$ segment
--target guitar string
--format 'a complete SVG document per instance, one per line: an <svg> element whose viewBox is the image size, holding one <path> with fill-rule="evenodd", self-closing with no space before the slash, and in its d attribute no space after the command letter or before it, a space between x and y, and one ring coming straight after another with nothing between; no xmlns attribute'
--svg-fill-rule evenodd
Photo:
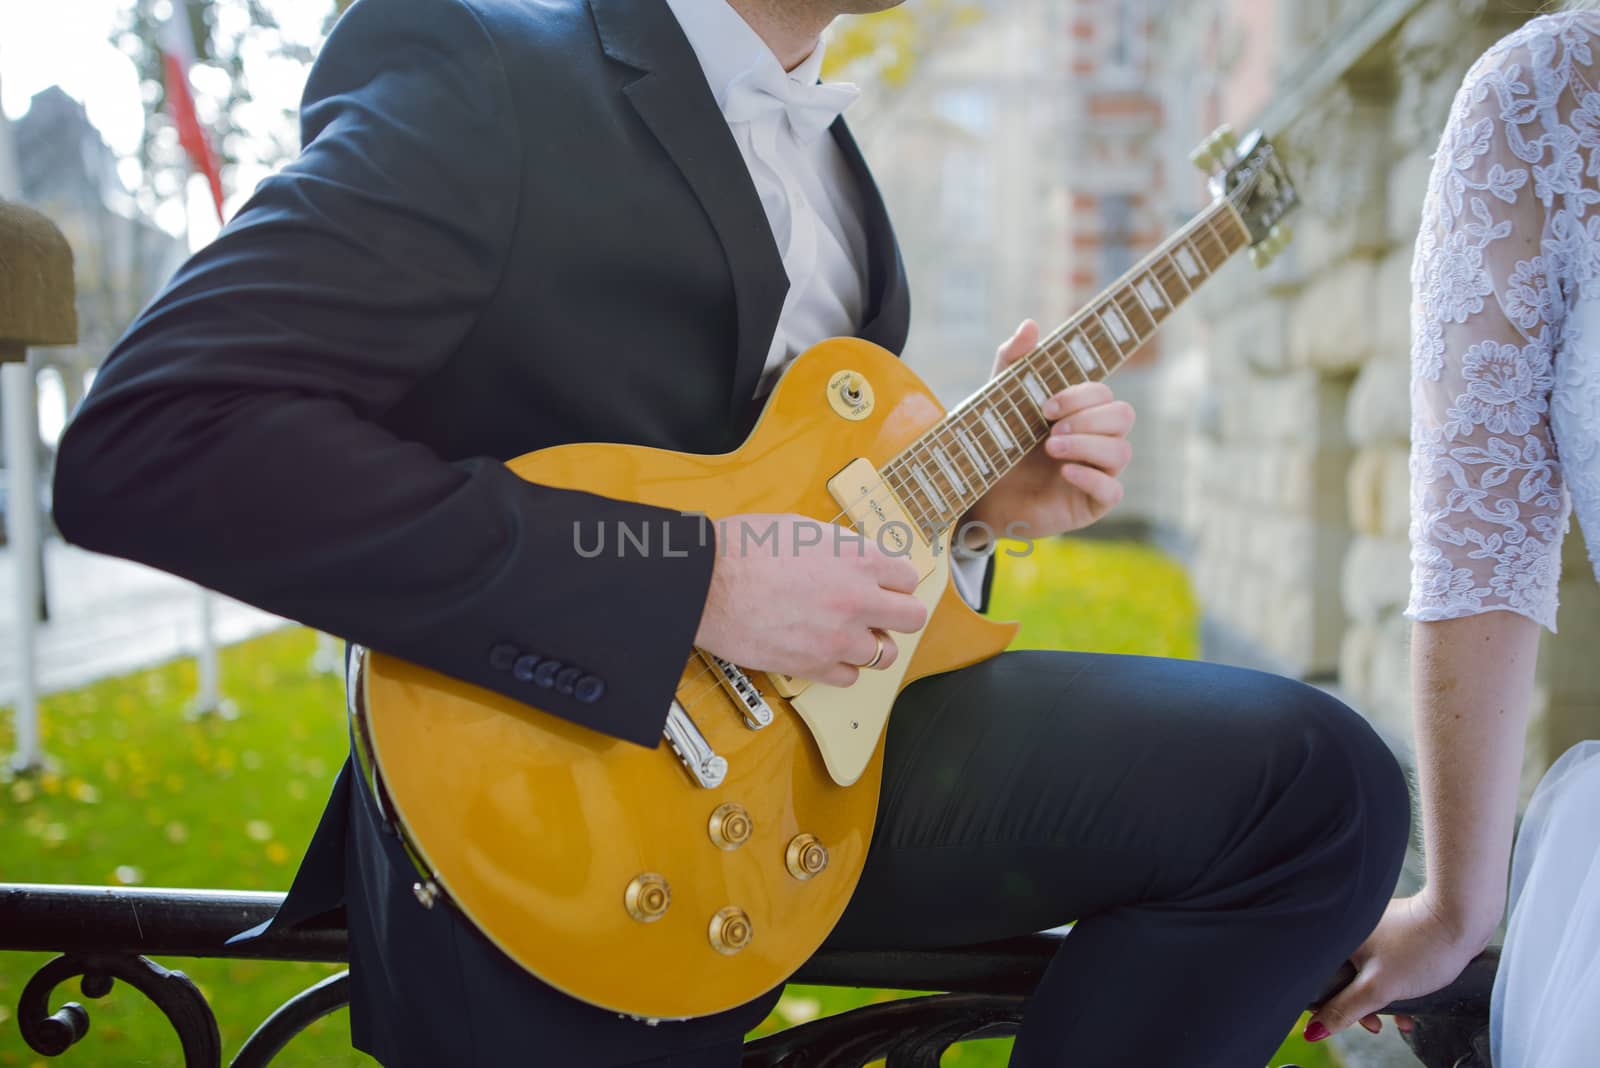
<svg viewBox="0 0 1600 1068"><path fill-rule="evenodd" d="M1033 428L1018 406L1013 392L1021 373L1018 369L1041 355L1067 355L1054 352L1064 339L1075 333L1087 337L1102 379L1085 379L1099 381L1108 376L1153 336L1164 320L1152 320L1152 329L1147 337L1140 339L1125 351L1109 334L1100 314L1101 309L1115 307L1118 314L1128 319L1121 305L1116 303L1118 293L1135 283L1141 275L1150 275L1161 266L1161 261L1177 254L1176 246L1183 244L1195 245L1209 276L1226 264L1238 250L1229 248L1226 238L1218 234L1211 220L1221 212L1209 210L1198 215L1123 276L1129 282L1124 286L1121 279L1107 289L1108 297L1094 301L1077 315L1059 327L1030 353L1011 364L986 386L953 409L932 431L935 438L950 431L957 422L953 417L982 397L1000 393L1012 407L1024 425ZM896 492L891 482L903 461L920 448L926 448L927 433L884 465L878 482L867 488L855 503L856 508L865 503L879 503L878 492L887 488L891 494L890 500L898 500L904 509L908 494ZM725 692L718 669L708 662L700 671L681 682L676 693L680 704L695 704L714 692ZM1237 202L1254 189L1260 177L1259 173L1232 194L1213 203L1213 210L1225 199L1237 209ZM1109 367L1101 357L1100 344L1104 340L1119 353L1116 359ZM1013 458L1002 451L1002 460L1017 463L1037 446L1036 442L1026 448L1018 447L1019 456ZM1211 245L1221 250L1217 264L1212 266L1206 253L1212 250ZM939 524L926 522L929 517L924 513L919 524L936 531ZM707 677L711 680L691 694L684 691ZM833 517L832 524L850 516L850 508ZM1183 280L1190 296L1195 289L1187 280ZM1242 221L1236 218L1233 222L1235 226L1242 227ZM1181 272L1173 270L1172 277L1181 278ZM1198 242L1196 237L1202 230L1206 231ZM1006 418L1007 430L1015 430ZM1173 249L1165 253L1161 249Z"/></svg>
<svg viewBox="0 0 1600 1068"><path fill-rule="evenodd" d="M1241 249L1229 249L1227 239L1217 233L1211 221L1224 203L1240 212L1242 201L1255 191L1265 173L1263 167L1232 192L1216 200L1135 265L1105 291L1106 295L1093 301L1078 313L1059 326L1030 352L1003 369L990 383L961 402L933 427L885 464L876 483L864 488L862 495L849 507L837 514L827 525L836 525L862 505L896 502L911 518L905 502L908 495L897 492L889 480L897 475L899 466L911 454L926 447L930 435L936 439L956 428L956 415L966 415L969 408L975 408L979 399L1002 391L1026 427L1033 427L1015 403L1016 399L1011 393L1022 373L1023 364L1033 371L1032 362L1041 355L1071 355L1054 351L1074 333L1081 336L1093 331L1095 337L1089 340L1089 346L1103 377L1094 380L1085 372L1085 381L1102 381L1116 370L1155 334L1165 320L1152 320L1152 328L1146 338L1138 339L1124 352L1100 320L1099 309L1114 306L1126 323L1128 316L1116 302L1117 295L1135 283L1141 275L1150 275L1160 267L1160 262L1177 254L1176 245L1194 243L1194 237L1202 228L1207 231L1205 242L1220 247L1221 255L1215 266L1210 265L1203 251L1199 258L1207 273L1207 280ZM697 648L695 652L706 664L701 670L681 681L675 691L675 698L684 706L698 702L713 692L726 692L718 676L722 673L705 658L713 655ZM1109 367L1101 357L1097 340L1110 340L1119 355ZM1006 455L1002 445L1002 460L1015 465L1036 447L1038 442L1023 449L1018 438L1016 459ZM1172 276L1182 280L1188 292L1182 300L1186 301L1196 289L1175 270ZM684 693L688 688L709 677L710 682L691 694ZM996 475L984 492L1002 477L999 466L990 462ZM1247 246L1249 234L1240 217L1231 220L1235 226L1245 230ZM885 501L876 495L885 488L891 495ZM938 524L929 524L929 530L938 531ZM1008 419L1004 421L1008 431L1013 430ZM1168 288L1162 284L1162 290L1170 296ZM1090 318L1096 322L1080 326ZM1176 312L1176 306L1171 306L1168 313Z"/></svg>
<svg viewBox="0 0 1600 1068"><path fill-rule="evenodd" d="M1164 321L1146 312L1152 329L1125 348L1103 324L1102 309L1115 309L1131 330L1134 322L1115 297L1127 286L1113 286L1105 300L1098 300L1054 332L1049 339L1005 369L1016 373L999 375L973 397L998 396L1011 406L1019 421L1034 435L1038 430L1018 403L1017 391L1025 363L1028 370L1041 370L1031 364L1040 354L1060 357L1062 366L1070 353L1060 352L1061 341L1075 334L1086 339L1102 378L1090 378L1086 371L1083 381L1099 381L1108 376L1155 334ZM942 438L956 429L960 421L952 417L963 413L968 402L963 402L932 430L932 442L926 434L884 466L879 482L867 488L856 504L879 501L877 493L886 487L906 510L908 516L930 531L939 528L926 514L911 516L911 511L923 511L918 505L905 506L911 495L896 491L895 481L904 486L899 470L903 462L934 444L944 444L948 456L951 443ZM1237 250L1230 250L1226 239L1218 234L1210 222L1214 212L1204 212L1162 244L1164 249L1183 244L1193 245L1210 274L1221 268ZM725 692L719 669L709 663L680 684L678 695L680 703L695 704L714 692ZM1126 274L1133 285L1142 275L1155 277L1159 285L1162 262L1177 253L1157 250ZM1001 463L1019 463L1038 443L1023 447L1019 440L1009 452L1002 447ZM977 472L968 472L973 485L988 481L990 487L1000 476L1000 464L993 464L994 477L986 479ZM1104 349L1118 354L1109 365L1101 355ZM1058 365L1044 364L1074 385ZM709 676L710 681L691 693L687 689ZM1173 279L1182 275L1175 267L1167 265ZM1002 417L1009 431L1017 431L1009 418ZM850 515L848 509L835 517L833 523ZM1217 254L1217 263L1210 265L1211 252ZM1191 296L1195 288L1184 282ZM1170 297L1170 288L1163 283L1162 288ZM1051 421L1039 417L1047 429ZM960 497L965 512L966 495Z"/></svg>

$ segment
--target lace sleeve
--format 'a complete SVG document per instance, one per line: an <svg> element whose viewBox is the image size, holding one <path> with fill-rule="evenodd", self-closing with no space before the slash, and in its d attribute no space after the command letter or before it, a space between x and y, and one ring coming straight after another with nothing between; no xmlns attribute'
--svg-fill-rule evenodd
<svg viewBox="0 0 1600 1068"><path fill-rule="evenodd" d="M1569 508L1549 427L1553 361L1564 317L1559 215L1549 207L1584 183L1577 142L1556 114L1561 94L1549 75L1555 43L1535 38L1493 49L1468 76L1453 108L1433 169L1413 269L1411 592L1407 615L1419 621L1444 620L1502 608L1518 612L1554 630L1562 537Z"/></svg>

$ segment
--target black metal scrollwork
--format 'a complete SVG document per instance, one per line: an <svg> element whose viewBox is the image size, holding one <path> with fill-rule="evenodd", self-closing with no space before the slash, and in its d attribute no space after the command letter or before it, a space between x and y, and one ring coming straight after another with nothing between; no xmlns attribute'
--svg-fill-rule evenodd
<svg viewBox="0 0 1600 1068"><path fill-rule="evenodd" d="M349 972L341 972L313 985L276 1010L249 1038L231 1063L230 1068L265 1068L292 1039L316 1021L347 1005L349 1001Z"/></svg>
<svg viewBox="0 0 1600 1068"><path fill-rule="evenodd" d="M954 1043L976 1039L1006 1037L1015 1034L1021 1022L1026 999L1019 996L976 994L942 994L880 1003L802 1024L747 1045L742 1068L856 1068L884 1057L889 1068L938 1068L941 1055Z"/></svg>
<svg viewBox="0 0 1600 1068"><path fill-rule="evenodd" d="M86 998L104 998L119 979L141 992L165 1014L179 1036L186 1068L219 1068L222 1051L217 1022L203 995L187 976L154 963L149 956L348 962L347 936L336 914L308 927L266 933L243 943L229 937L272 917L283 895L218 891L0 884L0 951L59 952L25 986L18 1007L19 1030L29 1046L43 1056L60 1056L89 1032L89 1012L75 1001L51 1014L49 1004L56 987L76 976ZM1021 1023L1026 999L1059 947L1060 935L1037 935L983 946L938 950L825 952L806 963L796 981L834 986L955 991L877 1004L797 1026L747 1045L743 1068L856 1068L883 1057L891 1068L937 1068L941 1054L956 1042L1012 1035ZM1449 989L1384 1010L1410 1014L1418 1022L1411 1043L1426 1068L1488 1068L1483 1039L1497 954L1493 948L1475 960ZM341 972L301 992L265 1020L232 1061L232 1068L265 1068L307 1025L348 1003L348 973ZM1321 1002L1351 979L1349 966L1331 980Z"/></svg>
<svg viewBox="0 0 1600 1068"><path fill-rule="evenodd" d="M88 1010L79 1002L69 1002L53 1015L49 1010L50 997L57 985L81 975L80 989L87 998L104 998L119 979L144 995L165 1015L179 1036L186 1068L214 1068L221 1063L221 1041L216 1019L200 990L184 973L167 969L141 955L91 954L65 954L46 963L27 983L18 1002L18 1029L30 1047L44 1056L59 1056L87 1034L90 1024Z"/></svg>

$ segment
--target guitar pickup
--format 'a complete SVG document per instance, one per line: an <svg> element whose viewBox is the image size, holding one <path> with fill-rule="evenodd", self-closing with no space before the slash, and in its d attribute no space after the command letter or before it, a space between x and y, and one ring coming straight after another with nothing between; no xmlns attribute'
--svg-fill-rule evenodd
<svg viewBox="0 0 1600 1068"><path fill-rule="evenodd" d="M885 553L908 558L916 567L920 582L934 572L942 542L930 543L927 531L914 522L906 508L873 463L865 458L857 458L827 482L828 491L860 536L869 540ZM786 699L797 697L809 687L809 682L774 673L770 679L775 690Z"/></svg>
<svg viewBox="0 0 1600 1068"><path fill-rule="evenodd" d="M752 730L759 730L769 725L773 718L772 710L759 690L741 669L729 662L706 652L705 657L709 660L723 689L739 708L748 727Z"/></svg>

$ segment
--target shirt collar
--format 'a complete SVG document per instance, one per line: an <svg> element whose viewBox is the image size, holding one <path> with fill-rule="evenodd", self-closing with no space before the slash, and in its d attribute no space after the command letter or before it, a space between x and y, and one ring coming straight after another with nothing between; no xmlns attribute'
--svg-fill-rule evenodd
<svg viewBox="0 0 1600 1068"><path fill-rule="evenodd" d="M726 0L666 0L702 67L719 109L725 109L730 88L757 66L767 65L792 80L809 85L819 81L826 45L820 40L810 56L791 72L784 72L780 62L767 44Z"/></svg>

